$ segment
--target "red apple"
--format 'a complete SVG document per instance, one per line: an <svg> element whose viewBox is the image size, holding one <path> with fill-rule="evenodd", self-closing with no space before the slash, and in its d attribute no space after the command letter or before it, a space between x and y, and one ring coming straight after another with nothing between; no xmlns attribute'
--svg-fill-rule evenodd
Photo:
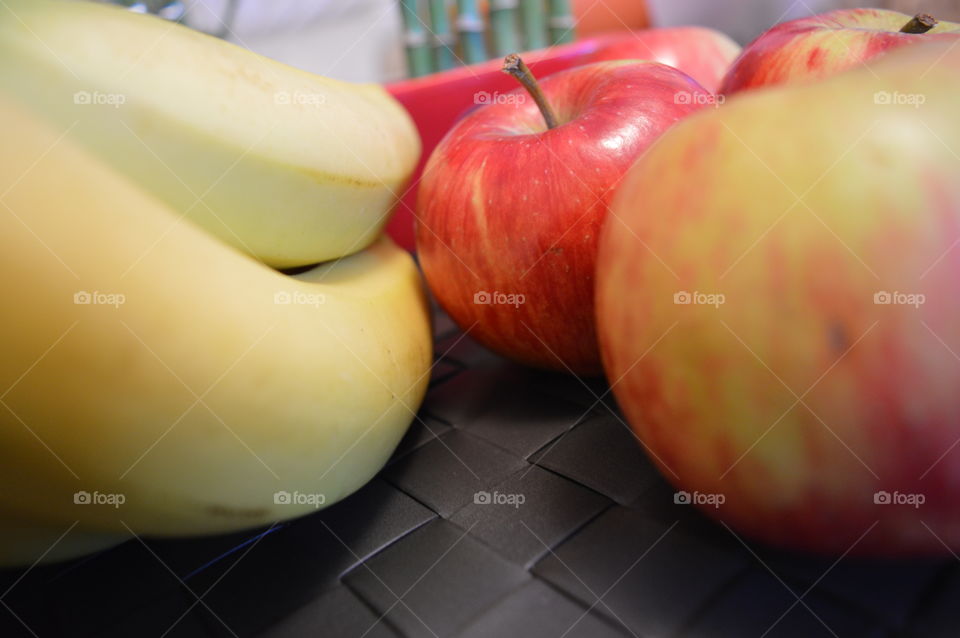
<svg viewBox="0 0 960 638"><path fill-rule="evenodd" d="M939 22L924 13L914 17L894 11L877 9L847 9L799 19L776 25L747 46L728 72L720 88L720 93L729 94L747 89L789 82L822 78L865 63L889 50L909 44L933 40L955 41L960 35L960 23Z"/></svg>
<svg viewBox="0 0 960 638"><path fill-rule="evenodd" d="M697 503L739 532L771 544L834 554L945 554L960 551L960 266L960 124L960 48L944 43L903 48L872 65L827 80L747 93L674 126L633 168L620 187L602 236L597 271L598 329L606 372L628 421L685 503Z"/></svg>
<svg viewBox="0 0 960 638"><path fill-rule="evenodd" d="M626 59L642 59L655 61L679 69L694 79L707 90L716 93L726 72L741 50L740 46L725 34L709 28L691 26L684 27L649 29L611 36L609 43L599 48L587 61Z"/></svg>
<svg viewBox="0 0 960 638"><path fill-rule="evenodd" d="M598 236L613 190L631 164L671 125L710 102L714 97L680 71L654 62L612 61L577 67L545 78L540 86L544 100L556 112L557 125L549 129L537 103L522 90L491 96L487 104L460 121L437 146L426 165L417 198L417 250L427 281L440 304L463 329L491 349L525 364L586 374L598 373L601 369L593 312L594 273Z"/></svg>

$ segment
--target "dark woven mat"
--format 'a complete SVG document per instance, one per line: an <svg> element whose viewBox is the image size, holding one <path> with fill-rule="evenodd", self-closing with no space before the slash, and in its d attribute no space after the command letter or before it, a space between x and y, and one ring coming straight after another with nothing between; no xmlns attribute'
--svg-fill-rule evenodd
<svg viewBox="0 0 960 638"><path fill-rule="evenodd" d="M440 316L437 323L439 361L425 406L388 466L359 493L315 515L259 532L195 540L131 542L84 560L19 572L0 572L0 636L222 637L233 636L307 637L416 636L524 637L690 636L712 638L853 636L931 638L960 636L960 564L957 560L887 563L816 559L749 545L690 508L673 504L673 492L646 459L601 383L524 370L487 353Z"/></svg>

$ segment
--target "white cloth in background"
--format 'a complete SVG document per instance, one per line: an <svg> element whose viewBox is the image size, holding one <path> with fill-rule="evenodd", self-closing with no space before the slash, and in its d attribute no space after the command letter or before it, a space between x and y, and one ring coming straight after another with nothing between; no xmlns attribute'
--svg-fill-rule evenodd
<svg viewBox="0 0 960 638"><path fill-rule="evenodd" d="M320 19L337 19L343 14L377 3L369 0L234 0L235 8L234 27L237 32L249 35L292 28ZM227 12L230 0L187 0L186 20L193 26L211 32L217 32L221 26L221 19Z"/></svg>
<svg viewBox="0 0 960 638"><path fill-rule="evenodd" d="M357 82L384 82L403 77L405 71L400 10L397 0L236 0L235 13L227 39L264 55L302 69L330 77ZM228 0L187 0L186 23L195 28L211 33L222 33Z"/></svg>
<svg viewBox="0 0 960 638"><path fill-rule="evenodd" d="M384 82L400 79L406 74L402 37L402 23L398 0L236 0L236 10L228 39L248 47L262 54L314 73L351 81ZM746 43L777 22L814 14L851 4L844 0L647 0L655 24L662 26L694 24L712 27L726 33L741 43ZM224 29L221 21L227 9L228 0L184 0L187 7L186 22L197 29L219 34Z"/></svg>
<svg viewBox="0 0 960 638"><path fill-rule="evenodd" d="M742 44L749 42L776 23L824 12L850 4L839 0L647 0L655 23L661 26L693 24L707 26L724 32Z"/></svg>

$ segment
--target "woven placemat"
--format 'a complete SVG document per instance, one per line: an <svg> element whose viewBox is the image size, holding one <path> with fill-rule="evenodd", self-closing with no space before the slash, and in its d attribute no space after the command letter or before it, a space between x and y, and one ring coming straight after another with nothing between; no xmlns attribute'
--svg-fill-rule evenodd
<svg viewBox="0 0 960 638"><path fill-rule="evenodd" d="M266 530L205 539L131 542L76 562L0 573L0 636L179 637L267 636L272 637L510 636L537 637L690 636L709 638L856 636L922 638L960 637L960 563L955 560L886 563L812 558L748 544L689 507L674 504L674 492L647 460L602 383L522 369L488 353L439 314L436 323L438 361L425 405L387 467L360 492L320 513Z"/></svg>

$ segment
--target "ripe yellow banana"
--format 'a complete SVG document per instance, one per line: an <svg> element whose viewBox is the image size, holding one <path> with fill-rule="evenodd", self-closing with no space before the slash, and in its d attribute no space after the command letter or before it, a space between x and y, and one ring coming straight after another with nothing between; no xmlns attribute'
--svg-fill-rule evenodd
<svg viewBox="0 0 960 638"><path fill-rule="evenodd" d="M130 535L90 533L80 530L73 524L50 527L40 526L34 523L19 520L3 513L0 517L0 568L50 563L67 560L102 550L121 543L128 539Z"/></svg>
<svg viewBox="0 0 960 638"><path fill-rule="evenodd" d="M140 190L20 105L0 97L0 298L0 506L51 527L79 520L82 530L161 535L225 532L297 516L337 501L360 487L381 468L405 431L426 390L432 357L429 311L419 272L409 255L384 238L357 254L292 277L278 273L221 243Z"/></svg>
<svg viewBox="0 0 960 638"><path fill-rule="evenodd" d="M14 97L93 151L102 160L219 238L271 265L281 268L316 263L356 252L375 241L421 153L418 135L406 111L380 86L350 84L302 72L226 42L166 21L104 4L42 0L8 0L0 6L0 93Z"/></svg>

